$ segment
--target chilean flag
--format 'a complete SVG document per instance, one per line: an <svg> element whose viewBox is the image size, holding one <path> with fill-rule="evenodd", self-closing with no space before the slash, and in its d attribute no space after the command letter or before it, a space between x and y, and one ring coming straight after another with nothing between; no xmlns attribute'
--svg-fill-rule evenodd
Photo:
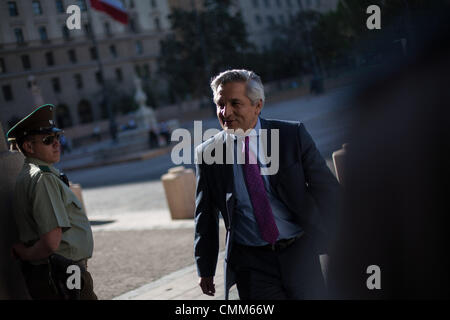
<svg viewBox="0 0 450 320"><path fill-rule="evenodd" d="M128 15L121 1L117 0L91 0L91 7L99 11L103 11L104 12L110 16L115 20L123 24L127 24L128 22Z"/></svg>

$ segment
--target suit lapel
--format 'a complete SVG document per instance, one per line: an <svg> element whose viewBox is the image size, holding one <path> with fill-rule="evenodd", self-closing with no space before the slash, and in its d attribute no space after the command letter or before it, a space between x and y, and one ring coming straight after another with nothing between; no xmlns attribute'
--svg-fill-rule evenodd
<svg viewBox="0 0 450 320"><path fill-rule="evenodd" d="M234 177L233 164L227 164L226 160L227 150L227 136L224 130L222 137L223 159L223 164L219 165L224 169L221 170L222 178L224 182L225 189L224 190L223 198L225 201L226 209L228 214L229 222L231 225L231 220L234 210L234 198L235 200L234 193L235 193L234 188ZM234 147L234 145L231 146Z"/></svg>
<svg viewBox="0 0 450 320"><path fill-rule="evenodd" d="M260 118L261 129L263 129L267 130L267 136L266 134L267 139L263 143L261 139L261 146L263 149L265 155L269 155L272 156L271 151L271 131L272 127L269 121L266 120L262 118ZM275 184L275 175L270 175L268 176L270 184L273 187Z"/></svg>
<svg viewBox="0 0 450 320"><path fill-rule="evenodd" d="M223 170L221 170L222 174L223 181L225 181L225 190L228 194L228 192L232 193L234 188L234 184L233 165L231 164L227 164L226 160L227 148L226 142L227 136L224 130L222 136L220 139L222 139L223 157L223 165L219 165L221 166Z"/></svg>

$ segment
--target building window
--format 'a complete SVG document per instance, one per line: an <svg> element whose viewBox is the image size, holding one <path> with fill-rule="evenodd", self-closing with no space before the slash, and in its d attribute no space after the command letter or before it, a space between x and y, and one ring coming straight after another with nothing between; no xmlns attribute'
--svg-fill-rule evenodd
<svg viewBox="0 0 450 320"><path fill-rule="evenodd" d="M132 9L135 7L134 1L132 0L130 0L129 4L129 8Z"/></svg>
<svg viewBox="0 0 450 320"><path fill-rule="evenodd" d="M130 32L134 33L138 33L137 22L136 23L135 19L129 19L129 28Z"/></svg>
<svg viewBox="0 0 450 320"><path fill-rule="evenodd" d="M89 37L91 36L92 28L91 30L91 25L89 23L85 23L87 24L84 24L84 31L86 36Z"/></svg>
<svg viewBox="0 0 450 320"><path fill-rule="evenodd" d="M18 44L22 44L24 43L24 39L22 31L20 28L16 28L15 30L14 28L15 38L16 36L16 41Z"/></svg>
<svg viewBox="0 0 450 320"><path fill-rule="evenodd" d="M59 93L61 92L61 88L59 80L59 78L53 78L51 79L52 85L54 92Z"/></svg>
<svg viewBox="0 0 450 320"><path fill-rule="evenodd" d="M136 54L140 55L143 54L143 48L142 43L141 41L137 41L136 44Z"/></svg>
<svg viewBox="0 0 450 320"><path fill-rule="evenodd" d="M48 52L45 54L47 65L49 66L53 66L54 64L54 59L53 54L52 52Z"/></svg>
<svg viewBox="0 0 450 320"><path fill-rule="evenodd" d="M278 7L282 7L282 5L281 0L276 0L277 5Z"/></svg>
<svg viewBox="0 0 450 320"><path fill-rule="evenodd" d="M21 57L22 63L24 70L28 70L31 69L31 65L30 60L28 55L22 55Z"/></svg>
<svg viewBox="0 0 450 320"><path fill-rule="evenodd" d="M143 67L142 74L143 78L147 79L150 78L150 68L148 64L147 64L143 65Z"/></svg>
<svg viewBox="0 0 450 320"><path fill-rule="evenodd" d="M117 53L115 45L110 45L110 47L109 47L111 55L115 58L117 58Z"/></svg>
<svg viewBox="0 0 450 320"><path fill-rule="evenodd" d="M255 20L257 24L257 25L261 25L262 21L260 16L259 15L255 15Z"/></svg>
<svg viewBox="0 0 450 320"><path fill-rule="evenodd" d="M156 8L157 6L157 2L158 1L154 0L149 1L151 2L151 6L152 8Z"/></svg>
<svg viewBox="0 0 450 320"><path fill-rule="evenodd" d="M6 73L6 69L5 65L4 60L3 58L0 58L0 74Z"/></svg>
<svg viewBox="0 0 450 320"><path fill-rule="evenodd" d="M259 0L254 0L252 1L253 5L254 8L258 8L259 6Z"/></svg>
<svg viewBox="0 0 450 320"><path fill-rule="evenodd" d="M5 101L9 101L13 100L13 94L12 89L10 85L3 85L2 88L3 94Z"/></svg>
<svg viewBox="0 0 450 320"><path fill-rule="evenodd" d="M77 90L78 89L82 89L83 87L83 83L81 74L75 74L74 77L75 82Z"/></svg>
<svg viewBox="0 0 450 320"><path fill-rule="evenodd" d="M12 17L17 16L19 15L16 2L14 1L8 1L8 5L9 15Z"/></svg>
<svg viewBox="0 0 450 320"><path fill-rule="evenodd" d="M64 5L63 0L56 0L55 2L57 13L65 13Z"/></svg>
<svg viewBox="0 0 450 320"><path fill-rule="evenodd" d="M156 30L161 30L160 22L159 18L155 18L154 21Z"/></svg>
<svg viewBox="0 0 450 320"><path fill-rule="evenodd" d="M32 1L32 5L33 13L36 15L42 15L43 13L42 8L40 2L35 0L36 1Z"/></svg>
<svg viewBox="0 0 450 320"><path fill-rule="evenodd" d="M60 128L67 128L72 126L72 118L70 113L69 108L66 104L58 104L55 110L56 116L57 126Z"/></svg>
<svg viewBox="0 0 450 320"><path fill-rule="evenodd" d="M104 24L105 34L108 35L112 35L110 26L109 22L105 22Z"/></svg>
<svg viewBox="0 0 450 320"><path fill-rule="evenodd" d="M48 41L48 37L46 27L42 26L38 28L40 36L41 41Z"/></svg>
<svg viewBox="0 0 450 320"><path fill-rule="evenodd" d="M76 53L74 49L72 49L68 51L68 54L70 62L75 64L76 62L77 64L77 58Z"/></svg>
<svg viewBox="0 0 450 320"><path fill-rule="evenodd" d="M269 15L268 17L267 15L267 19L268 23L270 26L274 26L275 24L274 18L273 17Z"/></svg>
<svg viewBox="0 0 450 320"><path fill-rule="evenodd" d="M316 0L316 7L319 8L320 8L321 4L321 1L320 0Z"/></svg>
<svg viewBox="0 0 450 320"><path fill-rule="evenodd" d="M311 7L311 0L306 0L306 5L308 8Z"/></svg>
<svg viewBox="0 0 450 320"><path fill-rule="evenodd" d="M86 1L84 0L78 0L78 5L80 8L80 10L85 12L86 10L87 12L87 8Z"/></svg>
<svg viewBox="0 0 450 320"><path fill-rule="evenodd" d="M97 60L98 57L96 48L95 47L91 47L90 50L90 55L92 60Z"/></svg>
<svg viewBox="0 0 450 320"><path fill-rule="evenodd" d="M122 82L123 81L123 77L122 70L120 68L116 68L115 70L116 78L118 82Z"/></svg>
<svg viewBox="0 0 450 320"><path fill-rule="evenodd" d="M285 17L282 15L279 16L280 24L284 26L285 24Z"/></svg>
<svg viewBox="0 0 450 320"><path fill-rule="evenodd" d="M93 117L91 103L90 105L89 101L83 99L83 100L80 101L78 105L78 113L80 121L82 124L87 123L89 123L93 121Z"/></svg>
<svg viewBox="0 0 450 320"><path fill-rule="evenodd" d="M142 76L141 67L139 65L135 65L134 70L135 68L135 73L140 79Z"/></svg>
<svg viewBox="0 0 450 320"><path fill-rule="evenodd" d="M95 77L98 84L102 84L103 82L103 77L101 73L99 72L101 71L99 71L95 73Z"/></svg>
<svg viewBox="0 0 450 320"><path fill-rule="evenodd" d="M286 0L287 5L288 7L292 7L292 5L291 0Z"/></svg>
<svg viewBox="0 0 450 320"><path fill-rule="evenodd" d="M271 4L270 5L270 0L264 0L265 6L268 8L270 8Z"/></svg>
<svg viewBox="0 0 450 320"><path fill-rule="evenodd" d="M62 28L62 34L65 41L69 41L71 39L70 34L70 32L66 25L63 25Z"/></svg>

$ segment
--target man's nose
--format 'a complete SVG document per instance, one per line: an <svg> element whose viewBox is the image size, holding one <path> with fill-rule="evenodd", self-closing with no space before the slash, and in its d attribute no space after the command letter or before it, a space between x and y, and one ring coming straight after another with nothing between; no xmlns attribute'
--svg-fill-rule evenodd
<svg viewBox="0 0 450 320"><path fill-rule="evenodd" d="M229 104L225 104L227 105L224 105L221 111L221 112L223 116L223 117L228 118L232 113L232 109L230 105Z"/></svg>
<svg viewBox="0 0 450 320"><path fill-rule="evenodd" d="M60 147L61 145L60 140L55 137L53 144L55 147Z"/></svg>

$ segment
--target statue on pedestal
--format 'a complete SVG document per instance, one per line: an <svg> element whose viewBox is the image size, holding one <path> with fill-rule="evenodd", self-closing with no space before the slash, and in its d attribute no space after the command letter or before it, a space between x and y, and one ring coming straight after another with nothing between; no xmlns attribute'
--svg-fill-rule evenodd
<svg viewBox="0 0 450 320"><path fill-rule="evenodd" d="M44 101L42 96L40 88L37 84L37 82L34 76L32 75L31 74L28 78L34 103L35 106L39 106L44 105Z"/></svg>
<svg viewBox="0 0 450 320"><path fill-rule="evenodd" d="M155 112L152 108L146 105L147 96L146 95L142 88L142 83L140 78L136 77L135 79L136 91L134 98L138 105L139 105L139 109L136 113L136 122L139 129L145 129L149 131L153 131L157 135L159 131L156 117Z"/></svg>

